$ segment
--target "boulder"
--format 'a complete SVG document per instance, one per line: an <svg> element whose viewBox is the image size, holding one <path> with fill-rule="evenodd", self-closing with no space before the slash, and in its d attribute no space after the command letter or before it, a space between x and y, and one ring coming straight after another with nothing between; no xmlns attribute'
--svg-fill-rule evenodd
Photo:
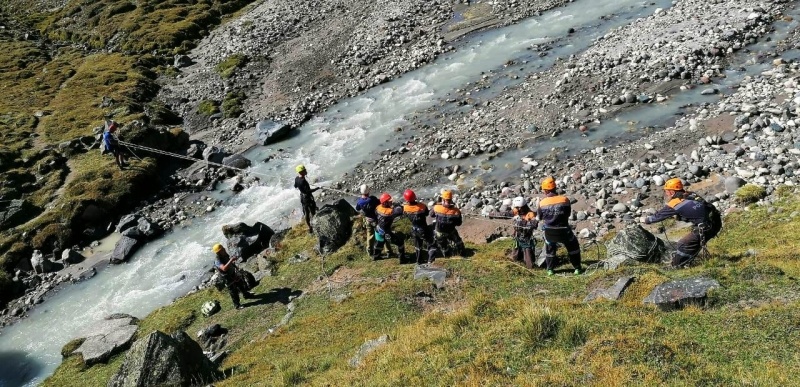
<svg viewBox="0 0 800 387"><path fill-rule="evenodd" d="M205 385L215 380L220 376L213 363L205 356L201 347L184 332L177 332L171 336L159 331L155 331L134 343L126 355L123 363L119 370L109 381L108 387L129 387L165 385L176 386Z"/></svg>
<svg viewBox="0 0 800 387"><path fill-rule="evenodd" d="M734 193L740 188L746 184L746 181L736 176L731 176L726 178L724 182L725 190L730 194Z"/></svg>
<svg viewBox="0 0 800 387"><path fill-rule="evenodd" d="M230 155L226 157L222 160L222 164L229 167L240 169L245 169L251 166L251 161L240 154Z"/></svg>
<svg viewBox="0 0 800 387"><path fill-rule="evenodd" d="M66 249L61 253L61 258L62 262L73 264L82 262L86 258L75 250L70 249Z"/></svg>
<svg viewBox="0 0 800 387"><path fill-rule="evenodd" d="M163 231L158 225L152 222L145 218L140 218L137 223L137 228L141 236L147 238L154 238L160 235Z"/></svg>
<svg viewBox="0 0 800 387"><path fill-rule="evenodd" d="M71 353L81 355L85 364L88 366L99 363L105 362L113 356L129 348L135 336L138 326L138 319L126 314L114 314L97 323L89 329L89 333L81 345Z"/></svg>
<svg viewBox="0 0 800 387"><path fill-rule="evenodd" d="M380 347L388 343L389 339L389 335L383 335L379 337L379 338L365 342L359 349L357 353L349 360L350 367L358 367L366 356Z"/></svg>
<svg viewBox="0 0 800 387"><path fill-rule="evenodd" d="M188 56L186 55L178 54L174 56L174 60L173 67L178 68L189 66L193 63L192 59Z"/></svg>
<svg viewBox="0 0 800 387"><path fill-rule="evenodd" d="M226 151L222 149L215 146L211 146L205 148L202 153L203 160L209 161L215 163L221 163L225 157L229 155Z"/></svg>
<svg viewBox="0 0 800 387"><path fill-rule="evenodd" d="M60 270L63 266L54 262L53 262L44 256L42 252L35 249L30 260L33 271L38 274L54 272Z"/></svg>
<svg viewBox="0 0 800 387"><path fill-rule="evenodd" d="M335 251L346 243L351 238L353 224L352 217L356 215L355 209L344 199L341 199L335 203L323 206L316 214L312 221L314 232L318 236L320 252L329 253Z"/></svg>
<svg viewBox="0 0 800 387"><path fill-rule="evenodd" d="M263 146L277 141L288 135L291 129L288 124L275 121L265 120L257 123L255 130L256 141Z"/></svg>
<svg viewBox="0 0 800 387"><path fill-rule="evenodd" d="M670 310L679 308L691 304L704 306L708 291L720 287L719 283L713 279L702 277L671 281L657 286L643 301L644 304L651 304L656 306L663 310Z"/></svg>
<svg viewBox="0 0 800 387"><path fill-rule="evenodd" d="M0 209L0 229L5 229L19 225L32 218L36 215L37 211L35 207L26 200L13 200L7 203L9 204L4 208Z"/></svg>
<svg viewBox="0 0 800 387"><path fill-rule="evenodd" d="M135 251L139 246L139 240L126 236L122 236L117 242L113 251L110 258L110 263L117 264L125 262Z"/></svg>
<svg viewBox="0 0 800 387"><path fill-rule="evenodd" d="M203 157L203 146L200 144L194 143L189 145L185 152L186 156L193 158L200 159Z"/></svg>
<svg viewBox="0 0 800 387"><path fill-rule="evenodd" d="M654 235L637 224L629 224L623 229L619 231L611 241L607 243L607 258L603 261L605 269L614 269L620 266L641 262L668 262L671 258L671 250L665 242Z"/></svg>
<svg viewBox="0 0 800 387"><path fill-rule="evenodd" d="M244 261L269 247L269 243L272 237L275 233L271 228L260 222L256 222L252 227L244 223L240 223L222 226L222 232L227 239L226 246L229 255L238 257Z"/></svg>
<svg viewBox="0 0 800 387"><path fill-rule="evenodd" d="M443 268L439 268L430 266L420 265L415 266L414 279L421 279L426 278L430 280L438 290L444 288L445 280L447 276L447 270Z"/></svg>
<svg viewBox="0 0 800 387"><path fill-rule="evenodd" d="M137 225L139 219L139 215L133 214L129 214L120 219L116 227L116 232L121 232L129 228L134 227Z"/></svg>
<svg viewBox="0 0 800 387"><path fill-rule="evenodd" d="M601 298L613 301L619 300L624 291L634 280L633 276L620 277L610 288L598 288L591 292L583 301L588 302Z"/></svg>

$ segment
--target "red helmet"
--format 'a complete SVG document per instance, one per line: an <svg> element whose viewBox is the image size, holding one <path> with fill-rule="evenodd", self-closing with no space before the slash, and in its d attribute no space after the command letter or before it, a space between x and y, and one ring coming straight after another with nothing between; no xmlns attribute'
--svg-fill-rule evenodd
<svg viewBox="0 0 800 387"><path fill-rule="evenodd" d="M414 191L410 189L404 190L403 197L406 202L414 202L418 199Z"/></svg>
<svg viewBox="0 0 800 387"><path fill-rule="evenodd" d="M385 204L392 201L392 197L387 193L383 193L380 198L379 201L381 204Z"/></svg>

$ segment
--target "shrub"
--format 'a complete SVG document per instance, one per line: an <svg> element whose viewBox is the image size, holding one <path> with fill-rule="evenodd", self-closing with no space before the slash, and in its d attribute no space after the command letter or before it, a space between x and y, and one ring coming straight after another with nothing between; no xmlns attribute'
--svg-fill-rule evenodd
<svg viewBox="0 0 800 387"><path fill-rule="evenodd" d="M247 62L247 57L242 54L235 54L226 58L216 66L216 70L222 78L228 78L232 77L235 73L237 69L243 67Z"/></svg>
<svg viewBox="0 0 800 387"><path fill-rule="evenodd" d="M203 100L198 106L198 113L208 116L210 116L214 114L219 113L219 104L217 101L209 100Z"/></svg>
<svg viewBox="0 0 800 387"><path fill-rule="evenodd" d="M244 112L241 107L242 102L246 97L243 92L231 92L226 95L222 103L222 111L225 118L235 118Z"/></svg>
<svg viewBox="0 0 800 387"><path fill-rule="evenodd" d="M63 248L69 244L72 233L71 229L59 223L53 223L46 226L38 233L33 237L32 242L33 248L47 252L52 251L55 245L58 244L59 248Z"/></svg>
<svg viewBox="0 0 800 387"><path fill-rule="evenodd" d="M529 348L537 348L548 342L552 341L558 334L563 323L560 317L552 313L549 308L542 308L531 306L524 313L522 317L519 321L521 332L521 336L526 347Z"/></svg>
<svg viewBox="0 0 800 387"><path fill-rule="evenodd" d="M747 184L738 189L735 193L736 200L742 204L749 204L754 203L765 197L767 193L765 188L760 186L751 184Z"/></svg>

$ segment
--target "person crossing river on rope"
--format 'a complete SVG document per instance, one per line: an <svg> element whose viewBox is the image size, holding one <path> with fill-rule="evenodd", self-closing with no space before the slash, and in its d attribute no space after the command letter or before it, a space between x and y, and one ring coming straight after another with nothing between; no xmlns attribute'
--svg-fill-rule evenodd
<svg viewBox="0 0 800 387"><path fill-rule="evenodd" d="M533 234L538 225L538 221L536 218L536 213L529 208L523 197L515 197L512 202L512 212L513 218L515 243L514 256L515 260L519 261L523 261L528 269L533 269L534 264L533 261L535 242Z"/></svg>
<svg viewBox="0 0 800 387"><path fill-rule="evenodd" d="M304 219L309 229L309 233L313 233L313 228L311 224L311 218L316 214L317 208L313 195L313 193L320 189L319 187L312 189L306 179L307 173L306 167L303 165L298 165L295 169L298 174L295 179L294 187L300 191L300 198Z"/></svg>
<svg viewBox="0 0 800 387"><path fill-rule="evenodd" d="M393 232L392 227L394 220L403 215L403 211L402 207L393 205L392 197L387 193L383 193L379 199L380 205L376 208L377 220L377 225L375 233L375 238L377 242L373 254L373 260L379 259L383 249L384 245L388 245L387 241L397 247L400 263L404 263L406 258L405 255L404 238L402 234ZM387 250L390 256L392 252L387 246Z"/></svg>
<svg viewBox="0 0 800 387"><path fill-rule="evenodd" d="M548 177L541 182L541 188L546 196L540 200L537 212L537 217L542 224L544 233L547 275L553 276L556 262L558 245L563 243L566 248L570 261L574 268L575 276L583 273L581 266L581 253L579 241L568 223L571 213L571 203L568 198L556 193L556 183L554 178Z"/></svg>
<svg viewBox="0 0 800 387"><path fill-rule="evenodd" d="M363 216L364 226L366 230L367 238L367 251L370 256L374 256L375 241L375 231L377 223L377 215L376 210L380 203L379 199L377 197L370 195L370 189L368 185L364 184L360 188L361 197L357 201L355 209ZM390 255L391 251L389 245L386 245Z"/></svg>
<svg viewBox="0 0 800 387"><path fill-rule="evenodd" d="M120 170L123 170L127 164L124 159L124 156L120 147L119 141L115 135L118 125L115 121L106 121L106 129L102 136L102 140L105 151L109 152L114 156L116 164L117 164Z"/></svg>
<svg viewBox="0 0 800 387"><path fill-rule="evenodd" d="M667 204L652 216L644 216L640 219L643 224L651 224L676 216L679 220L691 222L694 226L691 231L677 242L677 248L672 259L672 266L676 268L682 267L689 263L701 250L709 240L717 235L722 227L721 215L714 205L705 201L694 193L685 191L682 181L678 178L674 178L667 181L664 186L665 195L668 200Z"/></svg>

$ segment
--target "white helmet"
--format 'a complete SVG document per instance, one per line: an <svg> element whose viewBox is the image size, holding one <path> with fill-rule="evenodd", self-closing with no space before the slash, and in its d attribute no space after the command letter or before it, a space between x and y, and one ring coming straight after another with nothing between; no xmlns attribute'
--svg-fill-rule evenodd
<svg viewBox="0 0 800 387"><path fill-rule="evenodd" d="M525 199L522 197L515 197L512 202L512 207L517 208L523 207L525 204Z"/></svg>
<svg viewBox="0 0 800 387"><path fill-rule="evenodd" d="M370 187L366 184L364 184L360 186L360 193L363 195L368 195L370 192Z"/></svg>

